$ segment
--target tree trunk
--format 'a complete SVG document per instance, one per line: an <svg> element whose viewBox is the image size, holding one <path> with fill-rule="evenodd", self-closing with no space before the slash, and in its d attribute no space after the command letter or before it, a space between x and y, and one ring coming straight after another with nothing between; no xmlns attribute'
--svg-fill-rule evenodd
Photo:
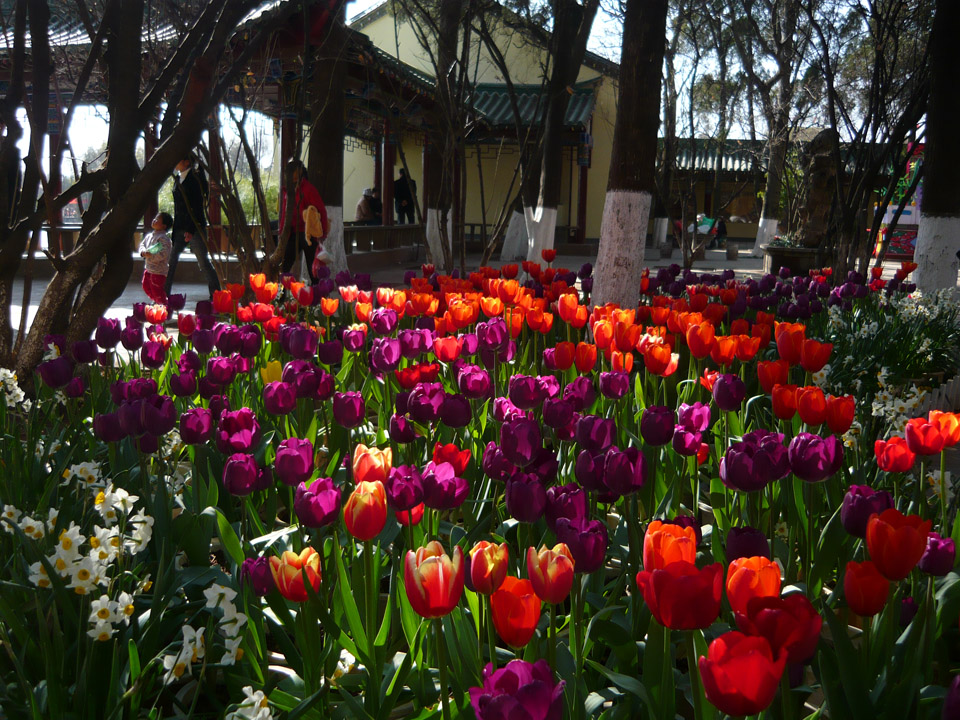
<svg viewBox="0 0 960 720"><path fill-rule="evenodd" d="M343 145L345 121L345 97L346 65L343 56L346 43L346 33L343 21L344 6L341 5L339 15L329 21L329 30L316 55L311 92L312 119L308 153L308 170L326 206L330 232L322 245L331 257L330 269L333 274L347 270L347 260L344 245L343 204Z"/></svg>
<svg viewBox="0 0 960 720"><path fill-rule="evenodd" d="M598 306L612 301L623 307L635 306L640 296L641 273L648 222L655 185L655 169L660 103L651 103L650 98L660 98L661 67L664 53L667 0L627 0L624 22L617 121L615 126L610 171L603 215L593 299Z"/></svg>
<svg viewBox="0 0 960 720"><path fill-rule="evenodd" d="M768 162L766 182L760 220L754 250L754 256L762 257L763 250L777 233L780 219L780 201L782 185L782 178L788 146L788 116L789 108L781 108L768 141Z"/></svg>
<svg viewBox="0 0 960 720"><path fill-rule="evenodd" d="M931 36L931 81L927 112L927 143L924 158L924 187L915 258L918 265L915 275L918 288L925 293L945 288L956 288L960 247L960 136L956 134L955 122L960 113L960 98L956 92L953 62L954 49L953 44L960 33L960 6L953 0L937 0Z"/></svg>

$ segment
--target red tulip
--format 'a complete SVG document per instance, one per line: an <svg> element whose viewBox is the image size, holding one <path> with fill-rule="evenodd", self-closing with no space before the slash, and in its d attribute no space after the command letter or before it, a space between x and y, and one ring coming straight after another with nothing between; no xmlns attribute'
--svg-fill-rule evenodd
<svg viewBox="0 0 960 720"><path fill-rule="evenodd" d="M773 700L787 661L787 653L782 649L775 658L769 643L765 638L748 636L735 631L723 634L710 644L707 656L699 658L699 667L706 697L720 711L732 716L754 715L767 708Z"/></svg>
<svg viewBox="0 0 960 720"><path fill-rule="evenodd" d="M550 248L541 250L541 256L546 263L551 263L555 259L558 251L554 248Z"/></svg>
<svg viewBox="0 0 960 720"><path fill-rule="evenodd" d="M706 322L701 323L688 326L685 336L690 351L694 358L701 359L708 356L716 343L715 330L713 324Z"/></svg>
<svg viewBox="0 0 960 720"><path fill-rule="evenodd" d="M773 412L775 416L783 420L791 420L797 411L797 386L793 385L775 385L772 390L772 398Z"/></svg>
<svg viewBox="0 0 960 720"><path fill-rule="evenodd" d="M574 355L574 359L576 367L579 373L584 374L589 373L595 365L597 360L597 346L583 342L579 342L576 347Z"/></svg>
<svg viewBox="0 0 960 720"><path fill-rule="evenodd" d="M535 593L531 581L508 576L500 587L491 597L492 620L498 634L509 646L517 648L525 646L531 639L536 629L541 613L541 600Z"/></svg>
<svg viewBox="0 0 960 720"><path fill-rule="evenodd" d="M179 334L184 337L189 338L195 330L197 326L196 316L192 314L187 314L179 313L177 320Z"/></svg>
<svg viewBox="0 0 960 720"><path fill-rule="evenodd" d="M813 386L808 386L797 389L797 399L796 404L801 420L809 426L817 426L826 421L827 413L827 406L825 397L823 392L819 387Z"/></svg>
<svg viewBox="0 0 960 720"><path fill-rule="evenodd" d="M471 582L474 590L482 595L491 595L501 586L507 576L509 561L509 549L506 542L499 545L486 541L480 541L470 553L471 560L470 567Z"/></svg>
<svg viewBox="0 0 960 720"><path fill-rule="evenodd" d="M915 418L908 421L905 430L905 436L908 448L916 454L925 455L932 455L940 453L945 445L945 438L940 429L939 425L924 418Z"/></svg>
<svg viewBox="0 0 960 720"><path fill-rule="evenodd" d="M355 448L352 461L354 483L358 484L362 482L370 483L375 482L385 483L392 466L392 449L388 448L381 450L375 447L368 447L359 443Z"/></svg>
<svg viewBox="0 0 960 720"><path fill-rule="evenodd" d="M894 436L887 441L879 440L875 441L875 455L880 469L889 472L907 472L913 467L916 455L908 448L906 439Z"/></svg>
<svg viewBox="0 0 960 720"><path fill-rule="evenodd" d="M318 592L321 580L320 569L320 555L309 545L298 554L287 550L279 557L270 557L270 568L277 588L283 597L296 602L304 602L308 600L308 594L304 582L304 575L314 590Z"/></svg>
<svg viewBox="0 0 960 720"><path fill-rule="evenodd" d="M735 613L741 613L746 614L749 601L754 598L761 597L778 597L781 589L781 579L779 566L774 562L761 556L739 558L731 562L728 569L726 588L731 607Z"/></svg>
<svg viewBox="0 0 960 720"><path fill-rule="evenodd" d="M396 518L399 524L403 526L418 525L422 520L424 513L425 506L423 502L408 511L395 511Z"/></svg>
<svg viewBox="0 0 960 720"><path fill-rule="evenodd" d="M850 428L854 420L856 407L853 396L847 395L845 396L832 396L827 399L826 404L826 421L829 428L834 434L841 435L847 432Z"/></svg>
<svg viewBox="0 0 960 720"><path fill-rule="evenodd" d="M811 339L807 339L802 343L800 363L804 370L810 373L816 373L823 369L829 360L833 347L833 343L824 343Z"/></svg>
<svg viewBox="0 0 960 720"><path fill-rule="evenodd" d="M557 543L551 550L544 545L538 553L534 547L527 548L527 566L529 578L538 597L545 602L557 604L564 601L570 593L574 579L574 560L570 550L564 543Z"/></svg>
<svg viewBox="0 0 960 720"><path fill-rule="evenodd" d="M795 593L783 598L777 597L757 597L748 601L746 614L736 613L736 624L741 631L750 635L762 636L768 640L775 655L779 655L781 649L786 651L789 663L802 663L810 659L816 649L823 620L811 603L803 594Z"/></svg>
<svg viewBox="0 0 960 720"><path fill-rule="evenodd" d="M722 591L722 564L715 563L699 570L694 564L684 561L672 562L662 569L641 571L637 575L637 584L654 617L664 626L676 630L702 629L710 626L719 616Z"/></svg>
<svg viewBox="0 0 960 720"><path fill-rule="evenodd" d="M866 542L870 556L880 573L889 580L896 581L906 578L919 561L926 549L927 539L931 526L931 521L924 521L917 515L904 516L899 510L892 508L871 517L867 524Z"/></svg>
<svg viewBox="0 0 960 720"><path fill-rule="evenodd" d="M776 360L774 361L762 361L757 364L757 372L760 385L765 393L770 394L776 385L786 385L788 380L789 370L789 364L784 360Z"/></svg>
<svg viewBox="0 0 960 720"><path fill-rule="evenodd" d="M881 612L886 604L889 591L890 582L880 574L874 563L870 561L860 563L848 561L844 577L844 594L848 605L852 611L858 615L867 617L875 615Z"/></svg>
<svg viewBox="0 0 960 720"><path fill-rule="evenodd" d="M655 519L648 527L644 538L643 549L643 569L650 571L662 569L673 562L682 561L693 564L696 558L696 533L693 527L674 524L667 524Z"/></svg>
<svg viewBox="0 0 960 720"><path fill-rule="evenodd" d="M775 338L779 356L790 365L795 365L801 362L802 349L805 338L805 326L801 324L781 323L776 324Z"/></svg>
<svg viewBox="0 0 960 720"><path fill-rule="evenodd" d="M928 417L929 422L937 426L944 439L944 447L951 447L960 442L960 416L954 413L931 410Z"/></svg>
<svg viewBox="0 0 960 720"><path fill-rule="evenodd" d="M440 362L451 363L459 357L462 349L462 339L454 336L434 339L433 349L435 355Z"/></svg>
<svg viewBox="0 0 960 720"><path fill-rule="evenodd" d="M234 312L236 308L236 302L229 291L222 290L218 290L213 292L213 308L216 313L224 313L228 314Z"/></svg>
<svg viewBox="0 0 960 720"><path fill-rule="evenodd" d="M439 542L433 541L416 551L409 550L406 555L404 569L405 592L410 603L415 612L427 619L439 618L449 614L458 603L463 591L465 569L462 552L459 546L454 547L452 560L444 551Z"/></svg>
<svg viewBox="0 0 960 720"><path fill-rule="evenodd" d="M347 531L358 540L365 541L370 540L378 535L382 531L386 521L387 507L384 486L379 480L372 482L359 482L349 497L344 507L344 519Z"/></svg>
<svg viewBox="0 0 960 720"><path fill-rule="evenodd" d="M435 445L432 459L435 464L447 462L453 465L455 472L457 476L462 476L466 470L472 454L470 449L459 450L455 444L447 444L443 445L438 442Z"/></svg>

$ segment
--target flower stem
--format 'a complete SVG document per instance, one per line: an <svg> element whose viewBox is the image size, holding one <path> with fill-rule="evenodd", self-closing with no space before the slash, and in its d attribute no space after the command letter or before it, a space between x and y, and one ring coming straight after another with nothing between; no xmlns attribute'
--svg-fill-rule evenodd
<svg viewBox="0 0 960 720"><path fill-rule="evenodd" d="M691 685L695 719L700 720L703 715L701 699L701 685L695 646L694 631L691 630L684 633L685 639L688 670L691 680Z"/></svg>
<svg viewBox="0 0 960 720"><path fill-rule="evenodd" d="M556 603L550 604L550 635L548 645L548 663L553 671L556 667L557 631L557 610Z"/></svg>
<svg viewBox="0 0 960 720"><path fill-rule="evenodd" d="M375 646L377 631L376 613L377 605L377 599L376 587L378 578L375 577L374 569L373 542L369 540L364 543L364 558L366 582L366 617L368 644L368 651L371 663L375 661Z"/></svg>
<svg viewBox="0 0 960 720"><path fill-rule="evenodd" d="M497 670L496 641L496 637L493 619L492 602L492 596L488 595L485 598L487 621L487 638L490 660L493 670Z"/></svg>
<svg viewBox="0 0 960 720"><path fill-rule="evenodd" d="M443 720L450 720L449 696L447 666L445 647L443 639L442 620L438 619L435 622L435 631L436 649L439 669L440 689L440 700Z"/></svg>
<svg viewBox="0 0 960 720"><path fill-rule="evenodd" d="M782 716L783 720L793 720L794 716L794 706L791 700L791 691L789 677L789 671L785 670L781 678L780 689L781 696Z"/></svg>

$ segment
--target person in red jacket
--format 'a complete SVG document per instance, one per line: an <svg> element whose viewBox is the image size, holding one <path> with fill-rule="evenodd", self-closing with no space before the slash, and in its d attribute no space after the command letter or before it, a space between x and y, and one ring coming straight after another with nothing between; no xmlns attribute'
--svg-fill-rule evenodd
<svg viewBox="0 0 960 720"><path fill-rule="evenodd" d="M298 159L291 159L287 165L287 185L282 197L279 224L280 233L284 232L286 220L288 197L293 197L293 211L290 219L289 236L281 269L285 273L290 272L297 257L298 251L303 253L313 284L317 281L311 266L318 244L329 232L329 223L325 206L317 189L308 179L305 166ZM321 219L323 234L318 238L310 236L307 232L305 213L310 207L314 207L319 214Z"/></svg>

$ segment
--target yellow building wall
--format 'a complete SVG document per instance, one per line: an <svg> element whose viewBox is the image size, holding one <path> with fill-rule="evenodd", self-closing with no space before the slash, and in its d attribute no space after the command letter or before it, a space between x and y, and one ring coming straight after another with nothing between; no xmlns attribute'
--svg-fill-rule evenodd
<svg viewBox="0 0 960 720"><path fill-rule="evenodd" d="M477 166L476 150L468 147L466 163L467 188L465 214L465 223L484 223L484 205L488 227L494 224L502 207L513 195L519 185L519 175L511 191L510 184L519 156L516 147L485 145L481 152L481 171ZM614 80L584 65L578 77L579 82L601 78L597 91L591 130L593 141L591 163L587 176L586 239L597 240L599 235L609 169L616 112L616 86ZM390 12L375 11L366 21L353 24L354 28L367 35L376 46L431 76L435 73L429 54L422 48L410 24L405 19L396 24ZM542 81L541 68L547 52L527 44L517 35L501 27L498 44L511 71L511 80L518 84L538 84ZM345 208L354 206L363 188L372 185L373 159L362 152L347 149L344 160ZM565 162L562 175L561 205L558 209L558 225L575 225L577 221L579 167L576 163L576 148L565 148L565 158L569 157L572 168ZM479 83L503 83L503 77L477 40L471 50L471 81ZM422 204L422 149L412 136L405 136L403 142L412 176L417 182ZM483 172L483 204L481 200L479 176Z"/></svg>

